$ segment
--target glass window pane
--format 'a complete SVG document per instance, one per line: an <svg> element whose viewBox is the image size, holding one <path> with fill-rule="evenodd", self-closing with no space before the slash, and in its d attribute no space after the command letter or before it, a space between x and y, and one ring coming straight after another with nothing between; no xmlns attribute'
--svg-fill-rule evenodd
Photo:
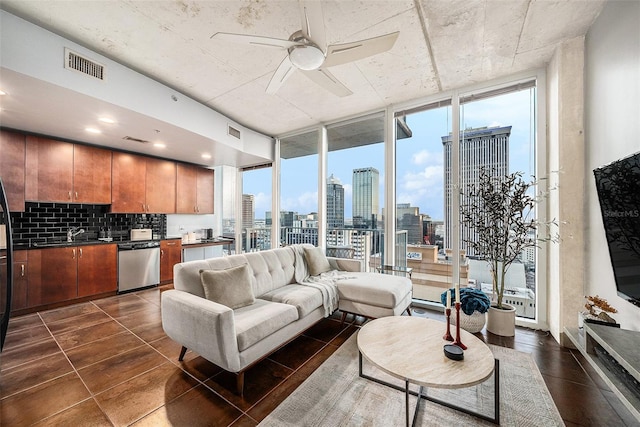
<svg viewBox="0 0 640 427"><path fill-rule="evenodd" d="M318 246L318 178L318 144L319 132L315 130L280 140L280 229L279 238L281 246L302 243L308 243ZM271 213L270 210L267 214L267 225L271 225Z"/></svg>
<svg viewBox="0 0 640 427"><path fill-rule="evenodd" d="M266 224L266 213L271 210L272 167L265 167L264 168L245 170L242 177L243 186L242 201L242 252L249 252L271 249L271 226Z"/></svg>
<svg viewBox="0 0 640 427"><path fill-rule="evenodd" d="M477 100L461 103L460 171L461 207L470 203L465 195L471 185L478 183L480 170L483 168L493 176L499 177L514 172L521 172L525 181L532 181L535 173L535 134L536 85L528 84L525 89L518 87L509 92L491 96L484 96ZM536 267L537 249L533 246L523 250L507 270L505 289L504 302L515 307L517 316L536 319ZM465 249L469 260L469 273L470 285L480 288L492 297L492 278L485 254L475 251L464 242L478 238L477 230L462 223L460 229L461 249ZM535 240L535 235L530 234L531 241Z"/></svg>
<svg viewBox="0 0 640 427"><path fill-rule="evenodd" d="M407 241L406 258L407 267L412 268L413 296L417 299L440 302L440 294L452 286L452 271L450 255L446 252L445 239L445 177L446 153L443 147L443 137L451 132L451 111L450 102L443 101L413 112L401 118L405 121L410 133L407 138L398 132L396 140L396 213L397 233L404 233Z"/></svg>

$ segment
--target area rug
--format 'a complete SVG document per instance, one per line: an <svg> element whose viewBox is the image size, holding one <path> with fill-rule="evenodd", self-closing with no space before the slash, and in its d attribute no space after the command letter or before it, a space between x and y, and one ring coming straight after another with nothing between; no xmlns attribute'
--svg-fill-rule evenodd
<svg viewBox="0 0 640 427"><path fill-rule="evenodd" d="M355 333L302 384L269 415L259 425L264 427L301 426L377 426L384 427L405 425L405 393L360 377L358 373L358 353ZM563 422L534 361L529 354L501 347L490 345L495 357L500 360L501 426L564 426ZM430 395L493 417L494 380L493 376L478 386L455 390L427 389ZM416 425L423 426L489 426L494 424L423 399ZM365 359L363 363L363 373L404 387L404 382L396 379L375 368ZM411 396L410 416L413 416L416 398Z"/></svg>

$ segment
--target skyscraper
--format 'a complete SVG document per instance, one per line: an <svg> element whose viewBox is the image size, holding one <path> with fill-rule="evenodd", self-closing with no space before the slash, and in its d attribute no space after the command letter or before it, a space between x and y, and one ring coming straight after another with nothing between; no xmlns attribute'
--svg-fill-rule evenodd
<svg viewBox="0 0 640 427"><path fill-rule="evenodd" d="M372 167L353 169L353 179L352 183L353 187L352 209L353 223L354 228L376 228L379 211L379 171Z"/></svg>
<svg viewBox="0 0 640 427"><path fill-rule="evenodd" d="M344 188L339 179L334 177L333 174L327 179L327 193L326 198L327 220L327 226L329 229L344 228Z"/></svg>
<svg viewBox="0 0 640 427"><path fill-rule="evenodd" d="M459 206L465 206L467 202L464 195L470 185L478 182L479 173L481 168L486 168L489 173L499 177L509 172L509 139L512 127L507 126L503 127L486 127L460 130L459 165L459 181L461 197ZM445 195L445 248L451 248L452 200L451 154L452 150L452 135L442 136L445 169L444 173ZM476 255L465 246L464 241L473 239L474 230L460 226L460 248L467 250L467 255Z"/></svg>
<svg viewBox="0 0 640 427"><path fill-rule="evenodd" d="M255 214L254 195L250 194L242 194L242 229L250 228L254 227Z"/></svg>

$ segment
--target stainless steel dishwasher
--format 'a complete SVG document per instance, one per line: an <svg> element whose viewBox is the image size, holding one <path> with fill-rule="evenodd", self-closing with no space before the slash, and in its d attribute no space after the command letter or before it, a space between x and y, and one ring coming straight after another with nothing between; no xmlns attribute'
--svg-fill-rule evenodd
<svg viewBox="0 0 640 427"><path fill-rule="evenodd" d="M147 241L143 242L136 242L122 243L118 244L118 292L124 292L159 284L160 278L160 244L156 241Z"/></svg>

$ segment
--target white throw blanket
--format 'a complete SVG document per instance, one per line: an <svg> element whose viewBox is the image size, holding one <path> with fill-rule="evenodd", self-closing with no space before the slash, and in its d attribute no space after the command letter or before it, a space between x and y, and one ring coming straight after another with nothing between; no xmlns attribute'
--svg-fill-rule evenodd
<svg viewBox="0 0 640 427"><path fill-rule="evenodd" d="M323 273L317 276L308 276L303 281L297 282L303 285L313 287L317 289L322 293L323 299L323 304L325 311L325 317L327 317L333 313L338 307L338 296L336 282L340 278L338 270L331 270L331 271Z"/></svg>

